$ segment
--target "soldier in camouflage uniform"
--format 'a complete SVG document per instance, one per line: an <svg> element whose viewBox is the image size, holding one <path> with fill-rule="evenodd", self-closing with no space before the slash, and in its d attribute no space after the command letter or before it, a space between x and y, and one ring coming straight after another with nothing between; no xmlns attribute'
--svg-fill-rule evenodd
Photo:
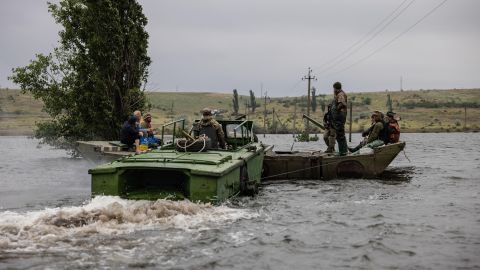
<svg viewBox="0 0 480 270"><path fill-rule="evenodd" d="M370 128L366 131L361 134L365 138L354 148L348 148L349 151L353 153L359 150L363 147L374 142L377 146L384 143L383 141L385 136L384 124L383 119L383 115L382 113L378 111L374 111L371 117L372 123Z"/></svg>
<svg viewBox="0 0 480 270"><path fill-rule="evenodd" d="M333 121L332 112L331 107L332 109L332 104L329 104L326 112L323 119L325 130L323 137L326 145L327 145L327 149L324 153L333 153L335 149L336 133L336 132L333 126Z"/></svg>
<svg viewBox="0 0 480 270"><path fill-rule="evenodd" d="M346 148L348 147L345 135L345 125L347 113L347 96L343 90L342 91L342 86L340 82L333 83L334 93L334 99L332 103L332 108L333 126L336 132L336 138L338 145L339 151L339 155L343 156L347 154L348 149Z"/></svg>
<svg viewBox="0 0 480 270"><path fill-rule="evenodd" d="M225 149L226 145L225 136L221 125L213 118L212 114L211 109L205 108L201 111L202 115L202 119L194 125L193 130L195 136L197 137L203 135L209 138L211 143L211 148L218 148Z"/></svg>

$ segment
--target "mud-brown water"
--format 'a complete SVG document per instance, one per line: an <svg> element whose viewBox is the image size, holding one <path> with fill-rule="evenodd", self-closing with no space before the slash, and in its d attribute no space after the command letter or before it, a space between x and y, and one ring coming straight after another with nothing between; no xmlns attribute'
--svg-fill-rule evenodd
<svg viewBox="0 0 480 270"><path fill-rule="evenodd" d="M0 164L0 269L63 269L67 268L94 269L102 268L115 269L338 269L356 268L365 269L480 269L480 134L457 134L406 134L401 137L407 141L406 153L411 162L401 153L380 179L278 182L264 184L259 195L253 198L239 198L218 206L170 201L130 201L112 197L89 198L90 182L87 169L95 165L85 160L69 158L64 151L37 146L37 142L23 137L1 137ZM292 135L260 136L260 140L275 144L277 149L291 149ZM295 149L324 149L321 142L293 144Z"/></svg>

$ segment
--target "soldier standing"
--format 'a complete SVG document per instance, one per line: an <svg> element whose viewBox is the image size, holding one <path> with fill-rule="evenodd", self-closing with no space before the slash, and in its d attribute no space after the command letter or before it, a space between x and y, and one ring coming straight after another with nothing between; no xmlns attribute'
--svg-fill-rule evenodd
<svg viewBox="0 0 480 270"><path fill-rule="evenodd" d="M323 137L326 145L327 145L327 149L324 153L333 153L335 149L336 133L336 132L333 126L332 108L332 104L329 104L327 108L327 112L325 114L323 119L325 130Z"/></svg>
<svg viewBox="0 0 480 270"><path fill-rule="evenodd" d="M334 92L334 99L332 102L332 108L333 126L336 132L336 138L338 145L339 151L339 155L342 156L346 155L348 150L347 147L348 147L345 135L345 127L347 112L347 96L343 90L342 91L342 86L340 82L336 82L333 84Z"/></svg>
<svg viewBox="0 0 480 270"><path fill-rule="evenodd" d="M212 112L210 108L205 108L201 111L202 115L202 119L195 125L193 130L196 137L202 135L207 137L211 139L212 148L218 148L225 149L226 145L225 136L221 125L214 118L213 120Z"/></svg>

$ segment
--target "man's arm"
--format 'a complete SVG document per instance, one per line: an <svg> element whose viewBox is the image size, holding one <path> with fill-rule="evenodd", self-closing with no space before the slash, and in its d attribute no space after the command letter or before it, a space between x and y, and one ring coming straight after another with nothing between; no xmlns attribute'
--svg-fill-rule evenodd
<svg viewBox="0 0 480 270"><path fill-rule="evenodd" d="M347 109L347 103L346 94L344 92L340 92L337 97L337 102L338 110Z"/></svg>

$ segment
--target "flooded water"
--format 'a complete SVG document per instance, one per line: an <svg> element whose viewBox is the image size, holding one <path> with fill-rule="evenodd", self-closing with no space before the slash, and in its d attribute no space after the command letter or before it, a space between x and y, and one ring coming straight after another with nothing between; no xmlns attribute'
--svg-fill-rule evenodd
<svg viewBox="0 0 480 270"><path fill-rule="evenodd" d="M69 158L64 151L37 145L37 141L22 137L0 137L0 269L137 269L386 269L480 269L480 134L403 134L402 139L407 141L406 156L402 153L394 161L383 176L378 179L278 182L263 185L258 196L241 198L216 206L188 202L156 201L130 201L112 197L98 197L90 199L90 180L87 170L96 165L83 159ZM291 149L293 140L291 135L259 136L259 140L276 145L276 149ZM294 143L295 150L325 148L322 142Z"/></svg>

